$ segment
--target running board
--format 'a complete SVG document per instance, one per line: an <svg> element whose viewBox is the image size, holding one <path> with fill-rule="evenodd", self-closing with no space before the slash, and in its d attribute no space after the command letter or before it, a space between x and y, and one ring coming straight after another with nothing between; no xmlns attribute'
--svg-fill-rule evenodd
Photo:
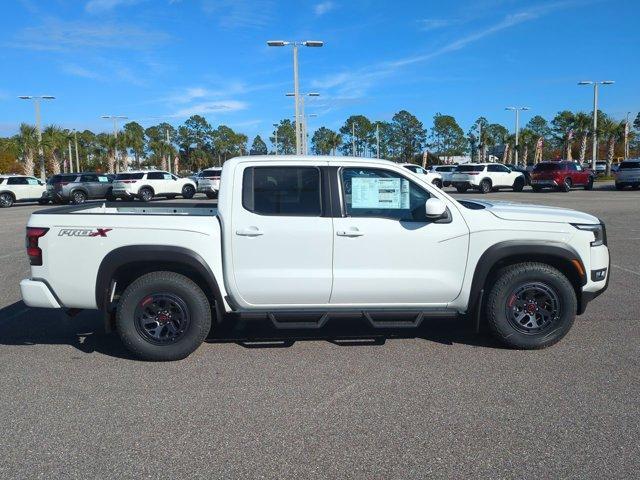
<svg viewBox="0 0 640 480"><path fill-rule="evenodd" d="M418 328L422 323L425 318L454 318L459 315L456 311L445 309L437 309L439 310L416 311L399 311L393 312L381 310L382 311L368 311L358 310L349 312L364 317L371 326L376 329L385 328ZM276 313L268 312L267 316L276 329L319 329L324 327L332 313L339 314L343 314L347 312L334 311L336 312L317 312L320 316L318 320L301 321L293 320L279 320ZM413 316L410 320L377 320L373 317L382 314L388 318L391 313L396 313L401 316L406 317L408 313ZM290 317L296 314L293 312L279 312L279 315L286 314Z"/></svg>

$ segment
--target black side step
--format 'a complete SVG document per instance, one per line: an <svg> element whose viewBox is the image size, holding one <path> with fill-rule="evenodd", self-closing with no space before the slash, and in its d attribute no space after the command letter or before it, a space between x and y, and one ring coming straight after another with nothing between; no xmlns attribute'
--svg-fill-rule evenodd
<svg viewBox="0 0 640 480"><path fill-rule="evenodd" d="M329 318L328 312L323 313L318 320L310 321L279 321L274 313L270 312L267 315L270 320L275 328L280 329L319 329L323 327L326 323Z"/></svg>
<svg viewBox="0 0 640 480"><path fill-rule="evenodd" d="M374 320L369 312L363 311L363 315L373 328L418 328L421 324L425 316L424 312L418 312L415 317L411 320Z"/></svg>

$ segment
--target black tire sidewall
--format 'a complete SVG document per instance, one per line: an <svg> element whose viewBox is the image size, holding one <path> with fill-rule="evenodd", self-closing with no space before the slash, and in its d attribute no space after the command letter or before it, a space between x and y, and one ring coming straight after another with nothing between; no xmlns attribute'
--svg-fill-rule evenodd
<svg viewBox="0 0 640 480"><path fill-rule="evenodd" d="M514 182L513 189L514 191L519 192L523 190L526 182L525 182L523 178L517 178Z"/></svg>
<svg viewBox="0 0 640 480"><path fill-rule="evenodd" d="M133 282L125 291L119 302L116 318L116 328L125 346L135 355L141 359L155 361L170 361L183 359L196 350L205 339L211 328L211 309L208 299L197 285L185 276L169 272L154 272L141 277ZM156 345L146 340L137 330L134 319L136 307L142 299L151 294L161 292L168 292L179 296L187 306L191 322L183 337L171 344L165 345Z"/></svg>
<svg viewBox="0 0 640 480"><path fill-rule="evenodd" d="M146 202L151 200L153 197L153 193L151 189L144 187L146 188L142 188L139 192L139 197L141 200ZM149 192L149 198L145 198L144 193L145 192Z"/></svg>
<svg viewBox="0 0 640 480"><path fill-rule="evenodd" d="M196 192L194 187L190 185L185 185L182 190L182 194L183 198L188 199L193 198Z"/></svg>
<svg viewBox="0 0 640 480"><path fill-rule="evenodd" d="M82 204L87 200L87 196L84 192L80 191L76 191L71 194L72 203L77 204ZM81 201L77 201L76 199L76 195L80 195Z"/></svg>
<svg viewBox="0 0 640 480"><path fill-rule="evenodd" d="M484 194L491 192L491 188L492 188L491 182L485 179L481 181L479 191ZM487 185L490 187L486 188L485 189L485 185Z"/></svg>
<svg viewBox="0 0 640 480"><path fill-rule="evenodd" d="M508 267L501 272L487 299L486 312L490 330L501 342L512 348L532 349L541 348L554 344L564 337L571 327L575 318L577 307L577 301L574 289L568 279L553 267L540 264L527 264L516 269ZM508 297L517 286L528 281L541 282L552 288L558 296L561 310L561 316L550 329L537 334L526 334L519 331L507 320L505 309Z"/></svg>

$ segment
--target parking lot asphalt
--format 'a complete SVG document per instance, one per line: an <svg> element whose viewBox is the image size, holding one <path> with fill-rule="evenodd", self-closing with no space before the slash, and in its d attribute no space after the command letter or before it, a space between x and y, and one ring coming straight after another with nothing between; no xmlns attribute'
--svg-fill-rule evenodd
<svg viewBox="0 0 640 480"><path fill-rule="evenodd" d="M486 195L490 198L575 208L597 215L606 223L612 260L610 289L591 303L562 343L541 351L504 350L485 335L474 335L459 321L433 321L416 330L380 334L358 320L335 318L322 331L278 333L259 320L229 321L191 357L175 363L147 363L131 359L115 335L103 334L101 315L88 310L71 319L61 312L27 308L20 301L18 282L30 272L24 249L24 227L30 213L41 206L24 204L0 211L0 377L3 383L0 393L0 478L599 478L637 478L640 467L640 304L640 191L615 191L610 184L597 184L596 190L565 193L499 192ZM473 199L477 192L454 196ZM69 259L69 269L83 268Z"/></svg>

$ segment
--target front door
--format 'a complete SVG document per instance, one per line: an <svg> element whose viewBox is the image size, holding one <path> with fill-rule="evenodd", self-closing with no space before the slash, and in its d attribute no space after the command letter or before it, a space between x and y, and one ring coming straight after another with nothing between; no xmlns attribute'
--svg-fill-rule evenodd
<svg viewBox="0 0 640 480"><path fill-rule="evenodd" d="M330 304L347 305L402 305L443 306L457 297L461 289L465 271L469 238L469 230L459 212L450 206L447 219L429 222L425 215L425 204L430 195L426 188L396 172L382 168L349 168L340 170L343 217L334 219L334 281Z"/></svg>
<svg viewBox="0 0 640 480"><path fill-rule="evenodd" d="M234 179L233 191L241 194L241 199L234 195L234 201L242 204L233 207L232 225L223 227L231 229L232 266L227 265L226 270L233 273L232 280L241 299L249 306L270 305L303 306L328 304L332 281L332 263L333 233L332 218L325 210L321 188L321 171L319 167L293 164L289 166L263 166L247 164Z"/></svg>

